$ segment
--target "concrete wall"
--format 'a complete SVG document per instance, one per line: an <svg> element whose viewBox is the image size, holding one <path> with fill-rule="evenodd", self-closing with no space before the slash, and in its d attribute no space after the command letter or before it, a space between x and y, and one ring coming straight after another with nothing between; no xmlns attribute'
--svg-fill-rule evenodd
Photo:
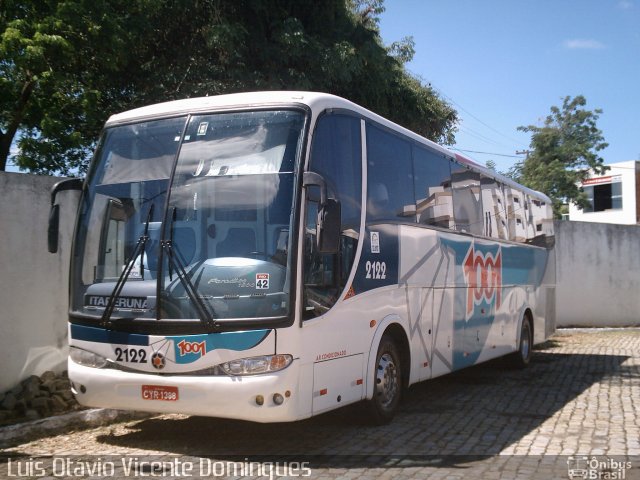
<svg viewBox="0 0 640 480"><path fill-rule="evenodd" d="M52 177L0 172L0 366L0 392L13 387L20 380L32 374L38 375L47 370L61 370L66 369L69 254L74 220L78 198L78 192L63 192L57 196L61 207L60 232L60 253L51 255L47 249L47 232L51 186L62 179Z"/></svg>
<svg viewBox="0 0 640 480"><path fill-rule="evenodd" d="M60 250L59 254L49 254L47 250L47 229L51 187L60 178L0 172L0 366L0 392L12 387L20 380L32 374L38 375L47 370L61 370L66 369L69 254L78 198L78 192L61 192L57 201L61 205ZM603 326L640 325L640 226L631 226L563 221L556 223L557 281L557 326Z"/></svg>
<svg viewBox="0 0 640 480"><path fill-rule="evenodd" d="M562 221L556 223L557 289L557 326L640 326L640 225L619 225L585 222Z"/></svg>

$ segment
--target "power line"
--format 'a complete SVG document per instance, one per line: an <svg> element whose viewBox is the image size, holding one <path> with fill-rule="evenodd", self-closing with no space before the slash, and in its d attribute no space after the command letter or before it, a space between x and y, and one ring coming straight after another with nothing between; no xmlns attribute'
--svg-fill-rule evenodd
<svg viewBox="0 0 640 480"><path fill-rule="evenodd" d="M461 110L466 113L482 125L497 134L513 143L518 145L522 145L521 141L504 134L488 124L472 113L457 102L451 97L444 93L442 89L434 85L432 82L426 81L427 84L439 94L443 97L447 99ZM492 143L500 144L500 143L488 138L483 136L476 132L476 134L481 136ZM419 75L413 74L419 79L423 78ZM463 130L462 125L460 130Z"/></svg>
<svg viewBox="0 0 640 480"><path fill-rule="evenodd" d="M468 127L466 127L461 124L459 128L460 131L470 136L480 140L486 143L492 144L498 146L506 147L510 147L504 143L497 141L486 136Z"/></svg>
<svg viewBox="0 0 640 480"><path fill-rule="evenodd" d="M465 112L471 117L481 124L495 133L499 135L508 140L517 144L521 144L521 142L512 138L512 137L506 135L502 133L479 118L466 109L452 98L444 93L441 89L431 86L434 88L444 97L460 108L461 110Z"/></svg>
<svg viewBox="0 0 640 480"><path fill-rule="evenodd" d="M455 148L455 150L462 152L470 153L483 154L496 156L514 158L522 158L518 155L514 155L497 153L493 152L488 152L469 150Z"/></svg>
<svg viewBox="0 0 640 480"><path fill-rule="evenodd" d="M475 162L480 165L482 165L482 162L476 158L470 155L467 155L467 158L468 157ZM469 151L462 150L452 146L453 147L448 147L451 149L455 151L468 153L467 152Z"/></svg>

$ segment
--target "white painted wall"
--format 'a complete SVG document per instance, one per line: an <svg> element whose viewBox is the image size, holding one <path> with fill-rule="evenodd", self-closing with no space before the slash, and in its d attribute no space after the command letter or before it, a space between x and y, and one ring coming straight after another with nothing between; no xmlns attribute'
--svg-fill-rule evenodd
<svg viewBox="0 0 640 480"><path fill-rule="evenodd" d="M47 250L47 229L51 188L60 178L0 172L0 366L0 391L11 388L20 380L32 374L40 374L46 370L66 369L69 253L78 197L78 192L61 192L57 202L61 204L60 253L50 255ZM557 273L557 326L583 326L640 325L640 226L632 226L563 221L556 223Z"/></svg>
<svg viewBox="0 0 640 480"><path fill-rule="evenodd" d="M611 168L607 172L599 176L593 176L592 178L615 176L621 175L622 179L622 209L611 210L607 210L599 212L585 212L570 202L569 209L569 220L574 221L604 223L625 224L629 225L636 224L636 172L640 164L635 161L628 161L607 165Z"/></svg>
<svg viewBox="0 0 640 480"><path fill-rule="evenodd" d="M584 222L561 221L555 223L556 232L557 287L556 294L557 308L556 315L558 327L569 326L640 326L640 225L619 225Z"/></svg>
<svg viewBox="0 0 640 480"><path fill-rule="evenodd" d="M0 366L0 391L12 388L20 380L32 374L38 375L47 370L61 371L66 368L69 254L76 207L79 196L78 192L63 192L58 195L58 202L61 206L60 233L60 250L58 254L49 254L47 248L47 231L50 201L50 187L62 178L0 172Z"/></svg>

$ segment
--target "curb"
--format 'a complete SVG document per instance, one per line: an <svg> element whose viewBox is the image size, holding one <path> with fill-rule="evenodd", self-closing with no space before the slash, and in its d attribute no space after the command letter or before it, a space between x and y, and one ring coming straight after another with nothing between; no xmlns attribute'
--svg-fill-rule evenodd
<svg viewBox="0 0 640 480"><path fill-rule="evenodd" d="M73 430L103 426L111 423L148 418L156 414L143 412L96 408L74 412L65 414L7 426L0 428L0 448L4 448L38 438L46 436L57 435Z"/></svg>

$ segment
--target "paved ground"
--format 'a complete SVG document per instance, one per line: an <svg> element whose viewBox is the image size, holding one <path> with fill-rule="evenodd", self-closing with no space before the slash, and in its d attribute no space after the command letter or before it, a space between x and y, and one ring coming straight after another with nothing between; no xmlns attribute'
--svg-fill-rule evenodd
<svg viewBox="0 0 640 480"><path fill-rule="evenodd" d="M4 455L13 455L10 466L6 457L0 466L1 479L20 473L38 476L37 456L50 455L45 471L57 478L79 478L90 467L103 478L120 478L131 465L139 477L152 474L166 478L211 477L225 473L266 478L281 475L287 461L290 477L310 474L314 478L440 478L461 479L570 478L627 479L640 478L640 329L617 330L562 331L537 350L529 370L509 370L503 361L493 362L412 387L406 394L400 413L390 426L369 427L359 404L302 422L272 425L174 415L160 416L44 438L4 449Z"/></svg>

